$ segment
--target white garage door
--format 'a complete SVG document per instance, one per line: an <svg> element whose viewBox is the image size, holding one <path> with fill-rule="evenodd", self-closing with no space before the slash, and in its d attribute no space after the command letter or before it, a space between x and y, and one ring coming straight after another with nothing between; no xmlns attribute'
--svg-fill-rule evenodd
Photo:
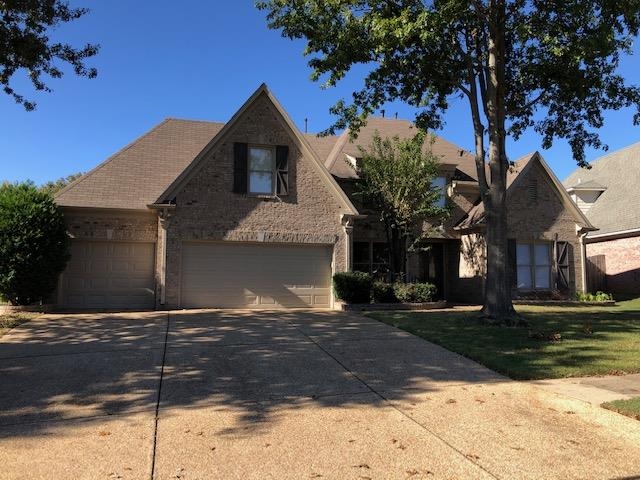
<svg viewBox="0 0 640 480"><path fill-rule="evenodd" d="M133 309L154 308L154 257L155 247L153 243L103 242L72 241L71 248L71 258L63 275L61 288L62 306L72 308Z"/></svg>
<svg viewBox="0 0 640 480"><path fill-rule="evenodd" d="M196 243L183 243L182 284L181 305L187 308L209 307L222 308L272 308L277 307L326 308L330 307L331 275L331 248L327 246L300 246L265 244Z"/></svg>

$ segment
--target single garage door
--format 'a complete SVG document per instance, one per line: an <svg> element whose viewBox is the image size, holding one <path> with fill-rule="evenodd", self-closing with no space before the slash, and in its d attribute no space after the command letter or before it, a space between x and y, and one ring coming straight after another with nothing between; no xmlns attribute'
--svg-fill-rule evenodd
<svg viewBox="0 0 640 480"><path fill-rule="evenodd" d="M276 307L301 308L326 308L330 307L331 271L331 248L327 246L317 246L229 243L189 243L183 243L182 284L181 305L187 308L209 307L220 308L272 308Z"/></svg>
<svg viewBox="0 0 640 480"><path fill-rule="evenodd" d="M154 307L154 259L155 245L150 243L107 242L71 241L71 258L62 277L61 293L63 306L71 308L129 309L145 309Z"/></svg>

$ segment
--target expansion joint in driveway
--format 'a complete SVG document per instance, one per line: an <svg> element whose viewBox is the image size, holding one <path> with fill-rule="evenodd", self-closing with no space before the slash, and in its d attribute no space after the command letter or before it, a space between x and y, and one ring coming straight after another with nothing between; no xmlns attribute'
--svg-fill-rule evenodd
<svg viewBox="0 0 640 480"><path fill-rule="evenodd" d="M170 314L167 310L166 327L164 341L162 361L155 410L154 427L153 435L152 454L149 480L153 480L155 473L157 439L158 427L159 413L163 380L166 358L168 341L168 337L170 326Z"/></svg>
<svg viewBox="0 0 640 480"><path fill-rule="evenodd" d="M370 391L381 399L389 406L413 423L426 432L436 438L444 444L459 454L467 461L472 463L492 477L496 479L501 478L488 470L478 463L471 460L465 453L433 431L428 428L391 402L384 394L376 390L361 378L339 359L326 349L318 342L291 322L289 323L312 343L316 346L345 370Z"/></svg>

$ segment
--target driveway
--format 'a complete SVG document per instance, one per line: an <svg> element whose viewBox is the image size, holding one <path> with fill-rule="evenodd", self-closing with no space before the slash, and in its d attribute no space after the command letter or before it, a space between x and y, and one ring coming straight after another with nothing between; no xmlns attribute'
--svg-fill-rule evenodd
<svg viewBox="0 0 640 480"><path fill-rule="evenodd" d="M539 478L622 479L640 475L640 422L525 384L511 381L471 361L394 328L357 315L332 312L276 312L192 311L125 314L48 315L20 326L0 340L0 479L305 479L426 479Z"/></svg>

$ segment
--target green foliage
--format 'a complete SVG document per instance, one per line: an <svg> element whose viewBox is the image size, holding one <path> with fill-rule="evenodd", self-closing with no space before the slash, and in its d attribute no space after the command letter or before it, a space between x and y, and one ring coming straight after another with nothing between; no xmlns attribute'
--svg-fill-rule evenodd
<svg viewBox="0 0 640 480"><path fill-rule="evenodd" d="M43 192L53 196L69 184L83 176L85 174L82 172L77 172L79 173L72 174L65 177L62 177L57 180L53 181L46 182L45 184L41 185L39 189Z"/></svg>
<svg viewBox="0 0 640 480"><path fill-rule="evenodd" d="M395 294L394 285L389 283L383 282L378 281L373 283L372 291L373 303L398 303L399 301Z"/></svg>
<svg viewBox="0 0 640 480"><path fill-rule="evenodd" d="M632 397L634 398L617 400L610 402L603 403L601 406L604 408L611 410L635 419L640 421L640 397Z"/></svg>
<svg viewBox="0 0 640 480"><path fill-rule="evenodd" d="M432 301L436 293L436 289L435 285L428 283L406 283L396 282L393 286L395 295L400 302L407 303L423 303Z"/></svg>
<svg viewBox="0 0 640 480"><path fill-rule="evenodd" d="M85 60L97 54L99 46L88 44L80 48L75 48L66 43L52 42L47 33L63 24L78 19L89 11L84 8L71 8L65 0L26 0L20 1L0 2L0 83L5 93L11 96L28 111L35 109L35 103L15 91L10 82L15 73L24 71L36 91L51 92L50 88L46 85L45 80L62 77L64 73L60 68L60 63L68 63L76 75L94 78L97 74L96 68L85 67Z"/></svg>
<svg viewBox="0 0 640 480"><path fill-rule="evenodd" d="M437 129L444 124L443 115L453 97L462 96L478 109L478 123L482 116L503 115L495 106L504 105L510 133L516 138L531 126L542 135L545 149L557 138L567 138L577 162L584 163L584 146L602 147L597 131L603 124L603 110L633 106L640 112L640 89L626 84L616 72L623 52L629 54L640 24L640 9L637 2L604 2L591 0L578 2L546 2L510 0L503 2L446 0L438 2L402 0L392 2L341 0L330 1L259 0L257 7L268 11L269 28L280 29L284 37L305 40L313 80L324 79L325 86L335 86L355 65L364 65L368 70L361 90L354 92L351 103L341 100L331 110L339 118L329 132L350 126L356 129L364 123L367 116L388 102L399 100L422 109L417 122L423 127ZM493 77L489 66L489 59L497 61ZM504 120L494 117L494 128L500 128ZM640 122L640 113L633 119Z"/></svg>
<svg viewBox="0 0 640 480"><path fill-rule="evenodd" d="M610 294L601 291L597 291L595 294L591 293L576 292L576 300L583 302L604 302L613 300L613 296Z"/></svg>
<svg viewBox="0 0 640 480"><path fill-rule="evenodd" d="M433 182L439 171L439 160L425 145L426 133L420 132L410 139L382 138L375 132L370 149L360 147L361 157L355 169L360 180L356 185L355 195L361 197L364 204L371 208L379 217L386 230L389 248L391 273L396 277L404 270L404 256L407 248L406 240L410 234L418 241L423 235L423 223L427 218L443 217L447 210L436 205L445 192L433 187Z"/></svg>
<svg viewBox="0 0 640 480"><path fill-rule="evenodd" d="M357 194L361 196L380 213L382 221L387 222L404 233L414 230L424 218L445 214L445 209L436 206L438 201L444 193L431 185L439 170L439 159L428 150L423 150L426 134L420 131L413 139L388 138L382 139L376 131L372 144L368 150L360 147L362 157L356 168L360 181L357 185Z"/></svg>
<svg viewBox="0 0 640 480"><path fill-rule="evenodd" d="M371 298L372 278L368 273L360 272L340 272L333 275L333 284L335 293L337 298L347 303L369 303Z"/></svg>
<svg viewBox="0 0 640 480"><path fill-rule="evenodd" d="M62 214L49 195L38 190L33 183L0 185L0 294L14 305L25 305L45 298L55 289L58 276L64 268L69 258L69 242Z"/></svg>

